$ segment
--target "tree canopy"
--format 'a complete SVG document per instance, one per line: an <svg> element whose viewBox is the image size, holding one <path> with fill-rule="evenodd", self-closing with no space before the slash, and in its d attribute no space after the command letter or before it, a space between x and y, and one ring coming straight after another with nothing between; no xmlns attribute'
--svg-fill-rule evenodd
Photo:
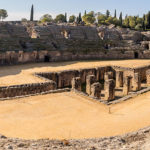
<svg viewBox="0 0 150 150"><path fill-rule="evenodd" d="M40 18L40 22L44 23L45 22L52 22L53 20L52 16L50 14L46 14L44 15Z"/></svg>
<svg viewBox="0 0 150 150"><path fill-rule="evenodd" d="M60 14L56 16L55 20L57 23L60 22L65 22L66 20L66 19L65 15L61 14Z"/></svg>
<svg viewBox="0 0 150 150"><path fill-rule="evenodd" d="M94 11L92 11L82 17L83 21L87 24L93 24L96 20Z"/></svg>
<svg viewBox="0 0 150 150"><path fill-rule="evenodd" d="M0 9L0 20L2 20L2 21L6 18L8 17L7 11L4 9Z"/></svg>
<svg viewBox="0 0 150 150"><path fill-rule="evenodd" d="M76 19L75 15L73 15L69 17L69 22L72 23L76 21Z"/></svg>

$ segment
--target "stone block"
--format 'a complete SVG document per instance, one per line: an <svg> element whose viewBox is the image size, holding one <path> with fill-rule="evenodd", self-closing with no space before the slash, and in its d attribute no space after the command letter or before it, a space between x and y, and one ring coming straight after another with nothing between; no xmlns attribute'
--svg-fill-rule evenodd
<svg viewBox="0 0 150 150"><path fill-rule="evenodd" d="M116 71L116 88L124 87L123 86L123 72L121 71Z"/></svg>
<svg viewBox="0 0 150 150"><path fill-rule="evenodd" d="M114 100L115 98L115 81L112 79L108 79L110 80L106 80L104 84L105 94L105 98L103 98L107 101Z"/></svg>
<svg viewBox="0 0 150 150"><path fill-rule="evenodd" d="M95 84L96 79L94 75L88 75L86 78L86 92L89 96L91 93L91 86L94 82Z"/></svg>
<svg viewBox="0 0 150 150"><path fill-rule="evenodd" d="M93 96L92 97L100 99L101 95L101 93L102 85L98 82L93 84L92 83L91 90L91 95L89 96Z"/></svg>
<svg viewBox="0 0 150 150"><path fill-rule="evenodd" d="M146 82L149 87L150 85L150 70L149 68L146 72Z"/></svg>
<svg viewBox="0 0 150 150"><path fill-rule="evenodd" d="M72 79L72 89L75 90L81 91L82 90L81 87L81 78L80 77L76 77Z"/></svg>
<svg viewBox="0 0 150 150"><path fill-rule="evenodd" d="M113 79L113 72L106 72L104 77L104 81L105 80Z"/></svg>
<svg viewBox="0 0 150 150"><path fill-rule="evenodd" d="M132 90L135 91L139 91L141 88L141 81L140 74L138 73L134 73L133 79L131 80L133 80L132 83Z"/></svg>
<svg viewBox="0 0 150 150"><path fill-rule="evenodd" d="M123 94L124 96L128 95L128 94L131 90L131 77L130 76L126 76L125 78L124 76L123 89Z"/></svg>

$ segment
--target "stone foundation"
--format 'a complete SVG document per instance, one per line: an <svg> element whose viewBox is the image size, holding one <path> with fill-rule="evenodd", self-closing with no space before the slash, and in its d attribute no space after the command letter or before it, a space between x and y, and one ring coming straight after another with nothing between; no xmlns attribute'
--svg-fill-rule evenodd
<svg viewBox="0 0 150 150"><path fill-rule="evenodd" d="M91 92L90 96L92 96L92 97L100 99L101 97L101 89L102 87L100 83L98 82L93 84L92 84L91 88Z"/></svg>
<svg viewBox="0 0 150 150"><path fill-rule="evenodd" d="M124 96L128 95L128 94L131 90L131 77L127 76L124 78L123 87L123 94Z"/></svg>
<svg viewBox="0 0 150 150"><path fill-rule="evenodd" d="M122 90L122 94L125 96L129 94L130 91L139 91L141 88L141 83L143 83L147 78L147 83L150 84L149 82L150 75L149 70L150 66L146 66L137 68L129 68L114 66L104 66L106 67L87 68L76 70L66 70L58 72L43 72L35 73L36 76L41 78L46 81L43 83L31 84L14 86L6 87L0 87L0 98L12 97L40 93L51 90L59 89L68 88L76 89L76 90L80 91L84 89L87 94L93 97L99 98L100 99L99 85L98 83L101 83L102 96L102 98L104 94L104 99L108 101L112 100L115 98L114 91L114 87L116 82L116 86L115 89ZM103 87L103 82L104 84L104 90ZM98 82L97 84L96 84L94 83ZM86 89L85 87L86 84Z"/></svg>
<svg viewBox="0 0 150 150"><path fill-rule="evenodd" d="M139 73L134 73L133 82L133 83L132 87L133 85L132 90L135 91L139 91L141 88L141 81Z"/></svg>
<svg viewBox="0 0 150 150"><path fill-rule="evenodd" d="M115 98L115 81L112 79L108 79L110 80L106 80L104 86L105 94L105 98L103 98L107 101L114 100Z"/></svg>
<svg viewBox="0 0 150 150"><path fill-rule="evenodd" d="M29 84L19 85L4 87L0 87L0 98L4 98L13 97L27 95L33 94L40 93L52 90L55 90L56 88L56 83L54 81L50 81L48 82L41 83Z"/></svg>
<svg viewBox="0 0 150 150"><path fill-rule="evenodd" d="M150 86L150 70L149 68L146 72L146 81L148 86Z"/></svg>
<svg viewBox="0 0 150 150"><path fill-rule="evenodd" d="M123 86L123 72L121 71L116 71L116 88L124 87Z"/></svg>
<svg viewBox="0 0 150 150"><path fill-rule="evenodd" d="M77 78L73 78L72 81L72 90L76 90L81 91L82 90L81 87L81 78L79 77L75 77Z"/></svg>
<svg viewBox="0 0 150 150"><path fill-rule="evenodd" d="M88 77L87 75L86 82L86 93L89 95L91 95L91 87L93 83L95 83L96 80L94 75L89 75Z"/></svg>

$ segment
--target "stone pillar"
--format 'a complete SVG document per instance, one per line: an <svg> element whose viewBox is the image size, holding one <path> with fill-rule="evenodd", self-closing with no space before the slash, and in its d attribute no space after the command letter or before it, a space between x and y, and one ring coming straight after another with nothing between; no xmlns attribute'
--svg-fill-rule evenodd
<svg viewBox="0 0 150 150"><path fill-rule="evenodd" d="M132 85L133 86L132 89L134 91L139 91L141 88L141 81L139 73L134 73L134 75Z"/></svg>
<svg viewBox="0 0 150 150"><path fill-rule="evenodd" d="M76 90L81 91L82 90L81 87L81 78L80 77L76 77L72 79L72 90Z"/></svg>
<svg viewBox="0 0 150 150"><path fill-rule="evenodd" d="M92 83L91 90L91 95L90 96L100 99L101 95L101 89L102 87L100 83L98 82L93 84Z"/></svg>
<svg viewBox="0 0 150 150"><path fill-rule="evenodd" d="M116 88L124 87L123 86L123 72L121 71L116 71Z"/></svg>
<svg viewBox="0 0 150 150"><path fill-rule="evenodd" d="M91 93L91 85L96 82L94 81L96 80L94 75L88 75L86 79L86 92L89 96Z"/></svg>
<svg viewBox="0 0 150 150"><path fill-rule="evenodd" d="M123 94L124 96L128 95L128 94L131 90L131 77L127 76L125 78L124 76L123 89Z"/></svg>
<svg viewBox="0 0 150 150"><path fill-rule="evenodd" d="M150 85L150 70L149 68L146 72L146 82L149 87Z"/></svg>
<svg viewBox="0 0 150 150"><path fill-rule="evenodd" d="M106 72L104 77L104 81L105 80L113 79L113 72Z"/></svg>
<svg viewBox="0 0 150 150"><path fill-rule="evenodd" d="M106 80L104 84L105 90L105 98L103 98L107 101L109 101L115 99L115 81L112 79L108 79L110 80Z"/></svg>

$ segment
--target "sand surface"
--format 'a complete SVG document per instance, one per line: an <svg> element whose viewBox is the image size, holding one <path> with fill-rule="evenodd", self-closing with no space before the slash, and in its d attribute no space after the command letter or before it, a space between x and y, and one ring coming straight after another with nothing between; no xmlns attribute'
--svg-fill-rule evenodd
<svg viewBox="0 0 150 150"><path fill-rule="evenodd" d="M25 139L37 139L41 138L60 139L67 139L74 138L72 139L85 138L89 138L118 135L137 130L150 125L150 92L127 101L122 103L111 106L111 114L108 113L108 107L96 101L88 99L84 97L71 92L66 92L64 93L52 94L40 96L35 96L16 100L4 101L0 101L0 133L5 135L9 137L17 137Z"/></svg>
<svg viewBox="0 0 150 150"><path fill-rule="evenodd" d="M37 139L41 138L60 139L68 139L89 138L109 136L120 135L128 132L135 131L139 129L150 125L150 92L144 94L130 100L115 105L111 105L111 114L109 114L109 107L102 104L93 100L89 99L71 92L67 92L63 93L53 94L29 97L16 100L2 101L0 103L0 133L10 137L17 137L27 139ZM125 60L121 61L104 61L82 62L47 63L31 64L2 67L0 67L0 86L4 86L11 85L33 83L39 82L43 82L42 80L32 75L35 72L59 71L63 70L72 69L76 69L80 68L101 66L108 65L115 65L127 67L136 67L150 64L150 60Z"/></svg>
<svg viewBox="0 0 150 150"><path fill-rule="evenodd" d="M100 66L115 65L127 67L136 67L150 64L150 60L122 60L118 61L91 61L85 62L87 61L79 62L68 62L50 63L42 63L19 65L14 66L0 67L0 86L6 86L10 85L23 84L34 83L43 82L43 80L32 75L33 73L38 72L39 72L58 71L70 69L75 69L93 67Z"/></svg>

